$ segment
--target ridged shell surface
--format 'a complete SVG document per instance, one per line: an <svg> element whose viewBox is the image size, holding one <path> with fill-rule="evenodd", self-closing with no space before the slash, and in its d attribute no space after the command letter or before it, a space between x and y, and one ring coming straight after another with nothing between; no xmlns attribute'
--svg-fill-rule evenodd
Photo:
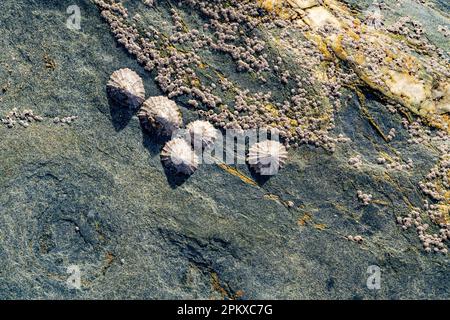
<svg viewBox="0 0 450 320"><path fill-rule="evenodd" d="M216 130L213 125L207 121L198 120L188 124L187 127L188 133L187 138L189 142L193 145L195 149L201 148L205 148L209 147L214 144L218 134L217 128Z"/></svg>
<svg viewBox="0 0 450 320"><path fill-rule="evenodd" d="M262 175L273 175L277 173L280 168L284 165L287 159L288 154L286 148L280 142L269 140L257 143L250 147L248 157L248 162L251 167L258 173Z"/></svg>
<svg viewBox="0 0 450 320"><path fill-rule="evenodd" d="M150 131L155 131L162 136L170 136L176 132L182 125L182 120L181 113L176 103L164 96L149 97L143 104L138 114L138 116L145 128Z"/></svg>
<svg viewBox="0 0 450 320"><path fill-rule="evenodd" d="M191 145L182 138L176 138L166 143L164 147L161 152L161 158L164 164L176 170L176 172L185 174L190 175L195 172L198 167L199 161L197 156L191 147Z"/></svg>
<svg viewBox="0 0 450 320"><path fill-rule="evenodd" d="M117 102L123 105L127 105L131 109L136 109L144 102L145 98L145 91L143 82L141 77L135 72L127 68L116 70L112 75L109 80L107 85L107 89L109 96Z"/></svg>

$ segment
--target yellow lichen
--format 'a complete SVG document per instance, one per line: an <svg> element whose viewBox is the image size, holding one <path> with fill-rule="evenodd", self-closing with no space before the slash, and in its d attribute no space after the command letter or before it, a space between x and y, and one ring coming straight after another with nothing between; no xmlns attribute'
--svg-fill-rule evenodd
<svg viewBox="0 0 450 320"><path fill-rule="evenodd" d="M386 73L390 76L384 81L393 94L398 96L404 99L408 99L410 103L415 105L419 105L426 99L427 95L426 90L424 84L420 82L417 78L413 77L406 73L390 70Z"/></svg>
<svg viewBox="0 0 450 320"><path fill-rule="evenodd" d="M306 15L304 21L314 29L316 30L328 24L337 27L339 27L341 23L330 11L325 8L321 6L317 6L306 10Z"/></svg>
<svg viewBox="0 0 450 320"><path fill-rule="evenodd" d="M394 35L367 27L355 17L351 10L344 4L335 0L323 0L320 5L317 1L290 0L286 2L290 5L293 14L290 16L296 16L297 23L309 25L312 29L304 35L313 42L328 61L333 59L333 54L340 59L348 61L362 81L374 89L405 106L415 113L425 118L430 125L442 126L442 122L435 116L450 112L450 81L444 77L440 76L437 70L430 70L431 63L427 60L428 56L420 56L416 57L406 52L395 51L396 45L402 40ZM364 54L364 46L348 46L344 39L355 41L364 41L366 47L368 42L372 47L386 53L386 57L380 62L381 75L372 71ZM316 32L320 28L327 25L332 26L334 31L324 36ZM316 75L319 80L327 79L319 70ZM280 4L282 0L271 0L272 4Z"/></svg>
<svg viewBox="0 0 450 320"><path fill-rule="evenodd" d="M297 222L298 225L301 226L305 226L308 222L312 220L312 217L310 213L305 213Z"/></svg>
<svg viewBox="0 0 450 320"><path fill-rule="evenodd" d="M318 223L319 224L314 224L314 228L315 228L322 231L323 229L324 231L327 227L326 224Z"/></svg>
<svg viewBox="0 0 450 320"><path fill-rule="evenodd" d="M278 117L279 113L278 109L276 109L273 105L269 104L268 103L265 107L267 111L269 111L272 115L276 117L277 115Z"/></svg>
<svg viewBox="0 0 450 320"><path fill-rule="evenodd" d="M222 169L229 173L230 174L237 177L243 181L243 182L251 185L256 186L258 185L254 180L246 176L240 172L236 169L230 166L223 163L218 163L217 165Z"/></svg>

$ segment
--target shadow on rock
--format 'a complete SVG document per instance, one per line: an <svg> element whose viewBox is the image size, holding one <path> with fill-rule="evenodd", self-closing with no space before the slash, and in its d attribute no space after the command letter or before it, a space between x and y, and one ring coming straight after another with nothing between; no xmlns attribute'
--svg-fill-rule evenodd
<svg viewBox="0 0 450 320"><path fill-rule="evenodd" d="M149 132L144 128L142 126L143 136L143 140L142 142L144 147L148 150L152 157L159 156L160 153L164 145L167 141L167 140Z"/></svg>
<svg viewBox="0 0 450 320"><path fill-rule="evenodd" d="M250 168L250 172L251 176L256 183L260 186L264 186L265 183L269 181L272 176L270 175L262 175L256 172L254 169Z"/></svg>
<svg viewBox="0 0 450 320"><path fill-rule="evenodd" d="M150 153L151 157L160 156L161 155L161 151L164 146L170 139L170 137L163 137L155 133L150 131L141 124L141 126L143 133L143 145ZM175 189L180 186L187 181L190 175L186 175L181 173L177 173L175 169L172 167L165 165L161 159L162 165L168 182L171 188Z"/></svg>
<svg viewBox="0 0 450 320"><path fill-rule="evenodd" d="M161 161L161 162L163 166L166 177L169 184L172 189L175 189L183 184L189 179L190 175L183 174L181 173L177 173L175 169L168 167Z"/></svg>
<svg viewBox="0 0 450 320"><path fill-rule="evenodd" d="M135 111L130 109L126 106L124 106L120 104L113 99L109 97L108 96L108 101L110 108L110 113L112 121L112 123L116 132L118 132L124 129L128 124L135 113Z"/></svg>

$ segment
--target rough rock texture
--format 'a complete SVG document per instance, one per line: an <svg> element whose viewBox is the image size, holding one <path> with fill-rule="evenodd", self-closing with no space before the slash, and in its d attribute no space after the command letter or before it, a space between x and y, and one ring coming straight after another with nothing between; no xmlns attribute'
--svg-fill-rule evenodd
<svg viewBox="0 0 450 320"><path fill-rule="evenodd" d="M368 111L386 133L391 128L397 128L397 138L389 145L379 136L362 112L356 95L345 101L336 115L336 134L342 133L351 138L351 142L339 144L334 154L305 145L289 152L289 163L279 174L264 182L253 177L246 166L238 166L239 174L225 166L203 165L187 181L179 181L165 172L159 157L161 145L142 130L133 111L119 109L108 103L105 85L113 70L129 67L143 77L148 95L161 95L151 76L117 44L94 4L86 0L78 0L82 15L80 32L65 28L66 8L75 1L57 0L2 0L0 4L0 111L2 115L14 108L30 108L45 119L26 128L0 126L0 299L71 298L143 298L348 299L450 298L450 268L448 254L425 254L414 230L401 231L395 217L408 213L410 206L420 206L424 197L417 185L437 162L437 151L424 146L406 143L408 136L401 124L400 114L392 115L384 104L368 91L366 95ZM414 161L414 169L408 172L388 172L375 163L378 151L392 153L392 147ZM375 264L382 269L381 290L370 290L366 287L367 267ZM77 264L81 269L82 286L80 290L68 289L66 267ZM375 201L364 207L357 197L357 189L372 194ZM358 170L348 164L348 159L358 153L367 161ZM71 125L55 124L52 118L79 116ZM365 240L360 244L344 239L349 235L361 235ZM185 124L198 117L183 107ZM443 10L449 6L440 1Z"/></svg>

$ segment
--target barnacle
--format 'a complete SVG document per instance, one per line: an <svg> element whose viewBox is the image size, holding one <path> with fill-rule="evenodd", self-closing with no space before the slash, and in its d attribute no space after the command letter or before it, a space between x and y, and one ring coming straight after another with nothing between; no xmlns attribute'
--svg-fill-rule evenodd
<svg viewBox="0 0 450 320"><path fill-rule="evenodd" d="M448 65L437 63L436 54L433 50L425 54L420 54L421 50L412 43L405 41L399 41L392 30L380 30L383 23L381 10L375 6L371 11L367 11L362 22L356 18L349 8L340 2L335 0L319 1L312 1L288 0L291 12L300 14L294 19L296 23L309 25L310 29L307 35L313 40L330 60L328 48L340 59L347 61L361 81L372 88L382 93L389 98L403 105L413 112L427 120L431 126L443 127L439 115L450 112L448 75L450 71Z"/></svg>

